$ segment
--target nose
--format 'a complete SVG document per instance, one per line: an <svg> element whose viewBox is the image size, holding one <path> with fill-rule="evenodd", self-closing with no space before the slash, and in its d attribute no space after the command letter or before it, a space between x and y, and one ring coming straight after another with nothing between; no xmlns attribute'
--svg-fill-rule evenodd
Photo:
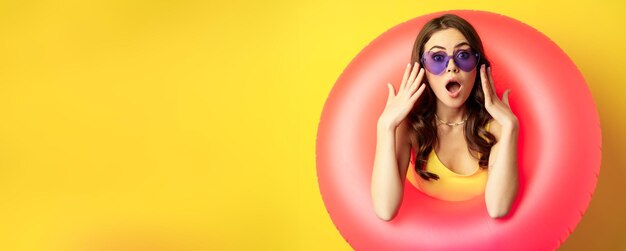
<svg viewBox="0 0 626 251"><path fill-rule="evenodd" d="M446 72L452 72L457 73L459 72L459 68L456 65L453 59L454 58L450 58L448 62Z"/></svg>

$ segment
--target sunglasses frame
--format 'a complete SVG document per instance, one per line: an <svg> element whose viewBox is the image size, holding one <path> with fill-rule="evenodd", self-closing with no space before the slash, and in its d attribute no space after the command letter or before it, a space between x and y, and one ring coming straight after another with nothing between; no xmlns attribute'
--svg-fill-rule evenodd
<svg viewBox="0 0 626 251"><path fill-rule="evenodd" d="M439 75L445 72L445 70L448 66L450 59L452 58L456 66L460 69L466 72L470 72L462 69L461 68L457 62L456 55L461 52L464 51L468 51L473 52L476 57L476 65L472 67L472 69L476 68L479 64L480 60L480 53L476 52L474 52L474 50L470 48L469 50L467 49L461 49L454 51L452 55L448 55L447 53L443 52L446 56L445 57L445 65L442 70L441 72L437 73L433 72L429 69L428 68L430 67L426 67L425 59L427 54L430 53L439 53L443 51L440 51L434 52L430 51L424 52L420 60L421 63L424 68L425 69L432 73L432 74Z"/></svg>

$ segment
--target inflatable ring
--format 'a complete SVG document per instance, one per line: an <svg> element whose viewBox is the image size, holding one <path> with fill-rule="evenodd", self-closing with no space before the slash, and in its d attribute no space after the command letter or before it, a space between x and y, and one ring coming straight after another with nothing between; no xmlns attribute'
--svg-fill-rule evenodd
<svg viewBox="0 0 626 251"><path fill-rule="evenodd" d="M409 61L414 40L421 27L429 20L445 13L436 13L419 17L398 25L374 40L355 57L337 80L326 101L319 124L316 147L317 172L320 191L330 217L344 239L356 250L550 250L557 248L575 228L587 208L596 185L601 159L601 136L598 114L590 92L581 74L575 65L561 49L547 37L531 27L511 18L497 14L479 11L449 11L468 20L480 35L493 69L493 77L499 97L506 88L512 88L510 101L511 109L518 117L520 124L518 156L520 186L518 196L509 215L498 220L488 217L483 197L461 202L440 201L423 194L407 181L404 186L403 201L395 218L388 222L378 219L373 210L370 194L370 182L376 145L376 123L385 105L388 91L385 83L390 82L398 88L405 66Z"/></svg>

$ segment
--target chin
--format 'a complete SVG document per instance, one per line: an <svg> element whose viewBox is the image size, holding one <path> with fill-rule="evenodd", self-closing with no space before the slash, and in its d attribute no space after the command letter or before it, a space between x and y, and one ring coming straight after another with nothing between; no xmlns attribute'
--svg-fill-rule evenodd
<svg viewBox="0 0 626 251"><path fill-rule="evenodd" d="M446 106L446 107L455 108L460 108L464 106L468 98L452 98L448 96L446 95L443 99L439 99L440 103Z"/></svg>

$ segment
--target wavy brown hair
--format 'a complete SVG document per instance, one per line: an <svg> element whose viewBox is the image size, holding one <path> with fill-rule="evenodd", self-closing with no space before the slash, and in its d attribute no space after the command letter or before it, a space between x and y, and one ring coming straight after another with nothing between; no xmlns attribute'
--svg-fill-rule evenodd
<svg viewBox="0 0 626 251"><path fill-rule="evenodd" d="M425 77L426 88L412 110L406 118L410 128L409 138L413 146L418 146L415 150L415 169L422 179L428 180L432 179L439 180L438 175L425 171L425 167L429 154L437 143L437 127L435 119L436 98ZM495 137L484 128L491 118L484 105L484 96L479 73L477 73L472 91L465 104L468 114L467 121L464 126L464 131L469 153L479 161L480 168L487 169L488 161L491 147L495 144ZM472 50L479 53L480 57L477 67L483 64L489 66L489 62L485 54L481 40L474 28L467 21L456 15L446 14L428 21L419 33L415 41L411 58L412 63L421 62L425 44L435 32L450 28L454 28L461 32L467 40Z"/></svg>

